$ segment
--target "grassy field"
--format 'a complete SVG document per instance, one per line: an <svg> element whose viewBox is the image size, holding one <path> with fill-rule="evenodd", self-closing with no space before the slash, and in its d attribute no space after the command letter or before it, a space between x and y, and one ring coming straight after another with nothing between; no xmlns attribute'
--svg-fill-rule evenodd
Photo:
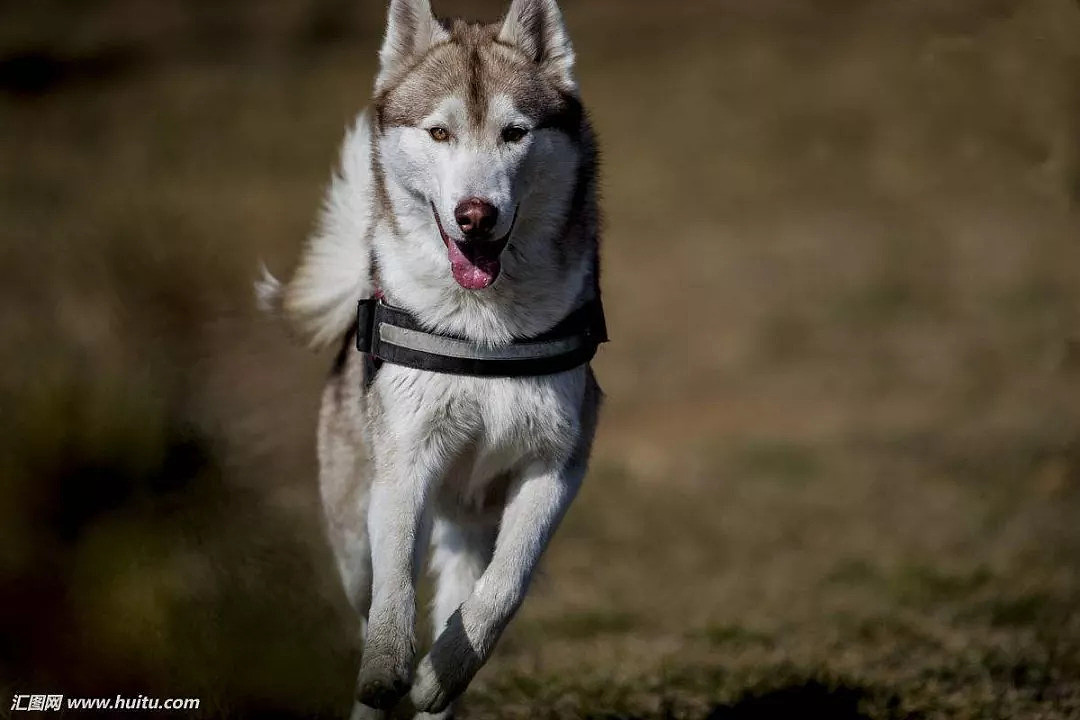
<svg viewBox="0 0 1080 720"><path fill-rule="evenodd" d="M1071 0L566 2L584 91L605 149L605 291L613 339L595 363L608 397L588 483L551 548L531 597L468 695L463 717L742 720L765 718L1080 718L1080 7ZM343 717L358 663L357 625L347 612L319 526L313 445L317 393L329 364L254 312L249 285L261 260L286 273L311 225L343 128L367 97L384 8L354 0L83 0L0 3L0 617L0 717L12 692L202 697L201 717ZM438 0L440 11L495 17L500 3Z"/></svg>

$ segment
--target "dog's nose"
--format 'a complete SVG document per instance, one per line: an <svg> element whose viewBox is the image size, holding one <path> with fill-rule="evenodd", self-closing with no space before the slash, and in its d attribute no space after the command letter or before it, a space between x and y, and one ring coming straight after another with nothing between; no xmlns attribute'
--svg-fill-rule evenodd
<svg viewBox="0 0 1080 720"><path fill-rule="evenodd" d="M482 237L491 233L495 226L499 213L496 207L476 197L472 197L459 204L455 210L455 218L462 232L468 237Z"/></svg>

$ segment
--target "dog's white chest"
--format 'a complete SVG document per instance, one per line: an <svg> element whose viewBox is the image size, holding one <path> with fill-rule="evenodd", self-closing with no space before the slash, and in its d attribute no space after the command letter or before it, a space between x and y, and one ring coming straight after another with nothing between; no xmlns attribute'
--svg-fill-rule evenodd
<svg viewBox="0 0 1080 720"><path fill-rule="evenodd" d="M574 371L553 376L533 378L485 380L472 379L463 388L464 394L471 397L478 411L477 421L482 428L479 439L480 448L491 453L519 452L523 454L532 452L555 453L569 452L575 441L584 387L585 374L584 367Z"/></svg>
<svg viewBox="0 0 1080 720"><path fill-rule="evenodd" d="M454 472L444 479L451 497L456 496L458 504L466 508L483 509L499 502L505 491L505 477L513 471L520 470L539 457L556 457L570 452L577 434L582 383L560 377L523 380L473 381L461 389L467 399L461 406L476 408L477 415L468 423L478 429L473 441L463 449Z"/></svg>
<svg viewBox="0 0 1080 720"><path fill-rule="evenodd" d="M537 458L549 459L570 456L580 429L580 412L586 384L585 367L552 376L521 378L477 378L435 374L384 365L380 373L389 373L383 396L388 415L394 416L394 424L410 435L425 438L426 451L448 455L442 459L427 458L432 464L450 468L440 484L442 501L468 509L482 509L495 501L504 488L496 487L512 471L521 469ZM418 456L415 461L428 463Z"/></svg>

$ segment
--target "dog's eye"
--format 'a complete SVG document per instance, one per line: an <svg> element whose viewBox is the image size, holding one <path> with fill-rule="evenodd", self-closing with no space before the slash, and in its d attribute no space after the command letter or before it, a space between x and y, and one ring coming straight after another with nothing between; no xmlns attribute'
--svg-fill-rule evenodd
<svg viewBox="0 0 1080 720"><path fill-rule="evenodd" d="M447 128L440 126L435 126L428 130L430 137L437 142L447 142L450 138L450 133Z"/></svg>
<svg viewBox="0 0 1080 720"><path fill-rule="evenodd" d="M524 128L517 126L509 126L502 130L502 140L509 143L516 143L521 141L526 135L528 131Z"/></svg>

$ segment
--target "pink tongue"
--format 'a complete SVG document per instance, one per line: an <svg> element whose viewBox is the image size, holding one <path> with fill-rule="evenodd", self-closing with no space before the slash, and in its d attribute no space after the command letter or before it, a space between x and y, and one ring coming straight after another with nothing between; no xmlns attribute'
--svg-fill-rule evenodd
<svg viewBox="0 0 1080 720"><path fill-rule="evenodd" d="M483 258L469 259L461 250L455 242L451 241L448 244L448 255L451 265L452 273L457 283L465 289L476 290L485 288L492 284L498 276L501 268L500 261L496 258Z"/></svg>

